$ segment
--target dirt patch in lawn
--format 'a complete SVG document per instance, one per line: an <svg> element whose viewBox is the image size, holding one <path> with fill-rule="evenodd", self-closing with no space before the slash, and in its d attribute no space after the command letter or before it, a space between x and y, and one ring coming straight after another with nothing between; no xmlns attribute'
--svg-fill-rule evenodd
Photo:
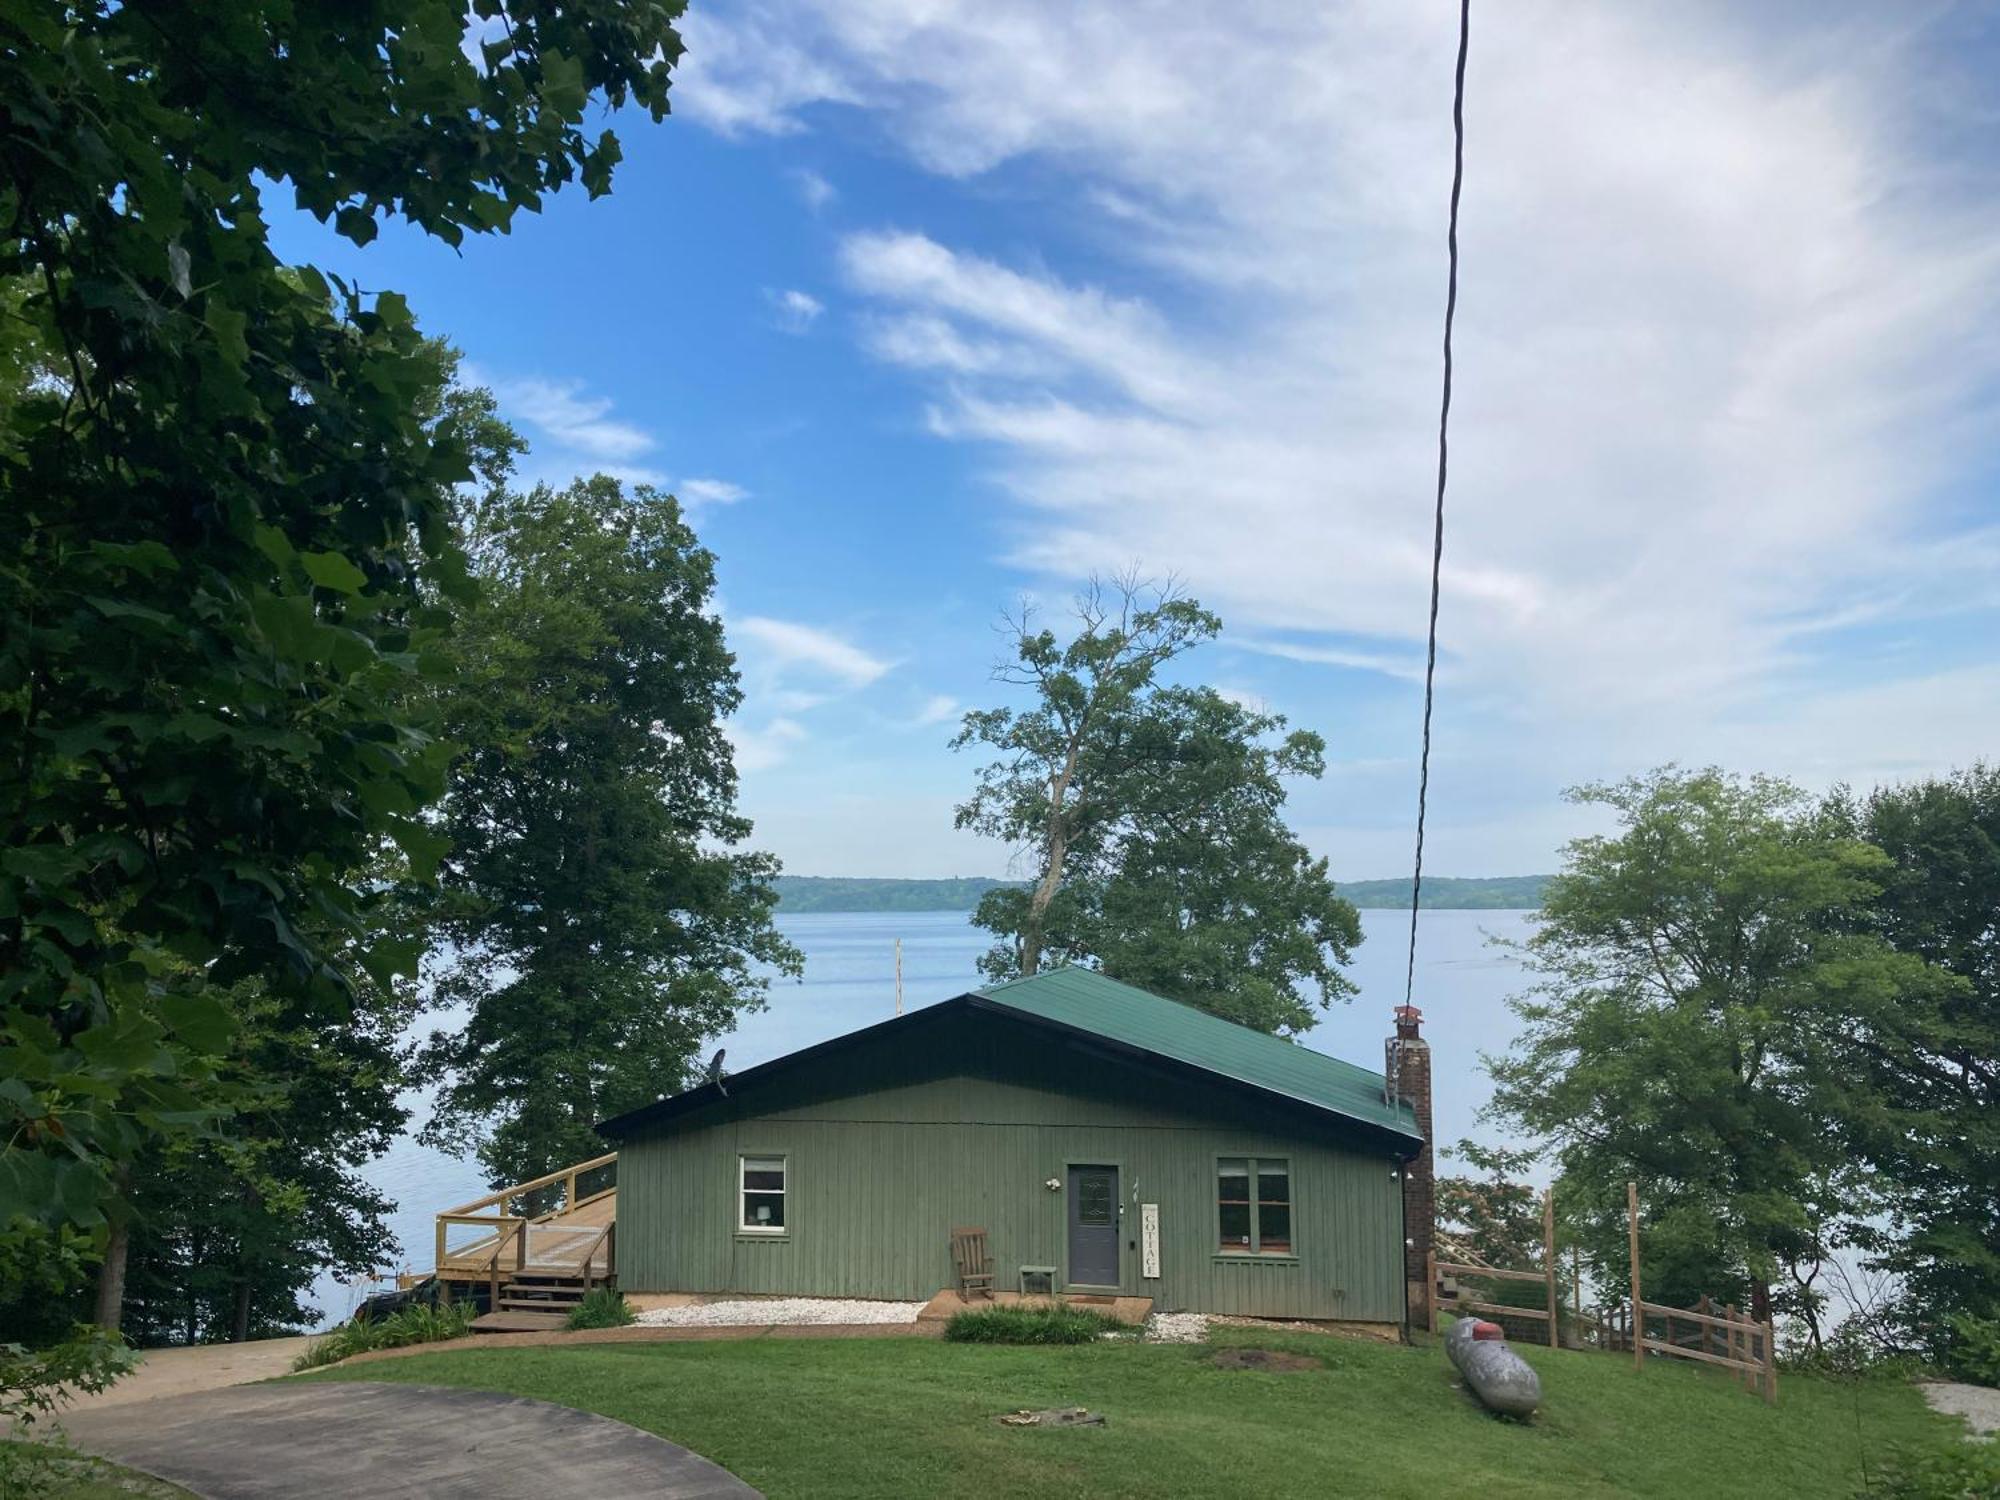
<svg viewBox="0 0 2000 1500"><path fill-rule="evenodd" d="M1217 1369L1252 1370L1280 1373L1298 1372L1324 1368L1324 1362L1317 1357L1255 1348L1232 1348L1215 1353L1211 1362Z"/></svg>
<svg viewBox="0 0 2000 1500"><path fill-rule="evenodd" d="M1104 1416L1081 1407L1038 1410L1023 1409L1001 1415L995 1419L1001 1425L1015 1427L1100 1427L1106 1425Z"/></svg>

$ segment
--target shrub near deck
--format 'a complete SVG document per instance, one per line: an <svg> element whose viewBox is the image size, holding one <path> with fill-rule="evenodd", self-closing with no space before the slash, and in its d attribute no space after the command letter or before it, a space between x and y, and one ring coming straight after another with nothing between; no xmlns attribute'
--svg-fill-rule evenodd
<svg viewBox="0 0 2000 1500"><path fill-rule="evenodd" d="M1106 1335L1131 1331L1117 1319L1093 1310L1063 1305L1041 1306L1005 1305L967 1310L954 1315L945 1326L944 1338L950 1342L1031 1345L1069 1345L1089 1343Z"/></svg>
<svg viewBox="0 0 2000 1500"><path fill-rule="evenodd" d="M1543 1376L1545 1413L1532 1424L1499 1423L1459 1392L1442 1353L1301 1334L1224 1327L1206 1347L1101 1342L1070 1348L984 1346L913 1340L788 1340L507 1349L460 1348L312 1376L465 1385L577 1405L661 1434L723 1465L776 1500L855 1500L926 1495L1144 1497L1148 1500L1258 1493L1416 1500L1475 1493L1489 1500L1570 1500L1574 1497L1745 1500L1851 1495L1894 1447L1938 1447L1961 1429L1929 1411L1909 1385L1793 1378L1774 1409L1692 1366L1633 1373L1625 1360L1597 1354L1523 1350ZM1326 1368L1286 1374L1213 1368L1216 1346L1277 1348L1320 1357ZM1105 1428L1049 1431L1005 1429L994 1418L1009 1410L1082 1405L1107 1417Z"/></svg>

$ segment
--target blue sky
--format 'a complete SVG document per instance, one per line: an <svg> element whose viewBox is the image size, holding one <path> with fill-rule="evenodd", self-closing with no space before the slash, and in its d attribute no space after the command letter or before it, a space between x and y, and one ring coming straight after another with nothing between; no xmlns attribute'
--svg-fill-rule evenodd
<svg viewBox="0 0 2000 1500"><path fill-rule="evenodd" d="M720 559L721 606L748 690L734 733L756 839L801 874L999 873L1009 856L950 829L971 766L944 748L957 711L991 702L998 612L1025 597L1053 615L1090 571L1177 574L1228 626L1190 672L1327 735L1329 776L1293 794L1294 824L1349 879L1397 873L1409 862L1442 287L1452 6L1401 1L1208 7L1085 0L750 0L692 11L671 121L615 120L627 156L607 200L571 195L460 252L395 229L358 251L303 221L281 227L283 252L407 294L425 327L454 341L531 441L530 478L606 470L676 490ZM1517 4L1475 5L1452 504L1444 598L1430 870L1486 875L1552 868L1560 841L1589 825L1560 788L1677 759L1860 784L1936 770L2000 748L2000 534L1993 410L2000 355L2000 123L1982 83L1997 58L1991 9L1950 5Z"/></svg>

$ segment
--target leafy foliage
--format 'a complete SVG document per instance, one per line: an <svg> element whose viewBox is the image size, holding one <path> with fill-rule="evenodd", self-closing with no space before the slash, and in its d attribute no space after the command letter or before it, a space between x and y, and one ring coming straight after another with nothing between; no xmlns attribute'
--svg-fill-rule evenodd
<svg viewBox="0 0 2000 1500"><path fill-rule="evenodd" d="M998 886L983 895L973 920L1003 938L980 963L994 979L1032 974L1051 960L1094 963L1106 973L1267 1032L1299 1032L1314 1023L1314 1007L1298 994L1309 989L1323 1008L1353 992L1340 967L1361 938L1358 914L1334 889L1325 859L1314 859L1282 821L1286 780L1323 774L1324 742L1310 731L1287 732L1284 718L1232 702L1210 688L1162 684L1160 669L1221 628L1195 601L1123 580L1108 589L1095 583L1078 602L1079 631L1066 645L1024 616L1016 623L1015 660L997 669L998 680L1033 691L1032 707L968 713L953 747L988 746L997 757L979 770L972 796L957 810L957 825L1029 849L1037 873L1032 886Z"/></svg>
<svg viewBox="0 0 2000 1500"><path fill-rule="evenodd" d="M468 1335L475 1311L468 1303L414 1303L378 1320L359 1315L312 1342L293 1364L294 1371L314 1370L371 1350L404 1347L415 1344L447 1341Z"/></svg>
<svg viewBox="0 0 2000 1500"><path fill-rule="evenodd" d="M599 1286L587 1293L570 1312L566 1326L573 1330L611 1328L633 1325L637 1315L616 1288Z"/></svg>
<svg viewBox="0 0 2000 1500"><path fill-rule="evenodd" d="M1949 1316L1946 1368L1957 1378L1984 1386L2000 1387L2000 1320L1980 1319L1964 1312Z"/></svg>
<svg viewBox="0 0 2000 1500"><path fill-rule="evenodd" d="M33 1353L18 1343L0 1343L0 1420L9 1430L24 1429L53 1414L72 1393L100 1393L135 1364L137 1357L117 1334L82 1325L60 1342Z"/></svg>
<svg viewBox="0 0 2000 1500"><path fill-rule="evenodd" d="M1617 815L1619 834L1576 840L1544 897L1541 928L1521 949L1537 987L1513 1003L1524 1027L1510 1055L1493 1062L1496 1112L1555 1144L1566 1194L1589 1225L1584 1242L1601 1284L1616 1285L1622 1272L1624 1182L1640 1183L1649 1296L1670 1304L1762 1293L1783 1266L1795 1270L1792 1309L1812 1323L1819 1311L1806 1271L1826 1255L1843 1219L1867 1212L1865 1186L1835 1127L1854 1103L1840 1064L1841 1039L1860 1017L1877 1018L1935 993L1940 975L1859 928L1892 870L1882 852L1832 826L1788 783L1673 770L1571 794Z"/></svg>
<svg viewBox="0 0 2000 1500"><path fill-rule="evenodd" d="M102 1225L120 1174L150 1141L211 1126L233 1107L214 1074L234 1024L219 990L251 978L325 1017L342 1013L358 972L384 983L414 962L415 948L383 941L370 913L382 889L361 875L390 839L422 880L442 849L423 811L440 790L448 753L412 708L444 619L436 601L464 597L467 581L449 526L449 488L472 476L468 438L451 416L431 421L438 366L401 299L279 264L269 248L260 197L275 182L359 244L391 213L449 241L499 228L567 180L603 192L618 144L582 126L591 96L665 113L677 3L600 0L525 9L466 53L471 14L453 0L351 6L137 5L98 0L22 0L0 18L0 284L10 311L0 412L0 798L8 819L0 867L1 1225Z"/></svg>
<svg viewBox="0 0 2000 1500"><path fill-rule="evenodd" d="M1900 1321L1932 1355L1944 1355L1954 1316L2000 1323L2000 767L1977 765L1951 776L1878 790L1859 804L1843 796L1833 802L1834 819L1884 850L1891 864L1866 926L1898 951L1936 966L1954 980L1911 993L1903 1004L1874 1011L1844 1033L1846 1066L1854 1080L1855 1103L1848 1116L1848 1139L1896 1188L1886 1196L1887 1224L1864 1229L1864 1242L1903 1283Z"/></svg>
<svg viewBox="0 0 2000 1500"><path fill-rule="evenodd" d="M456 1148L475 1145L495 1185L542 1174L601 1152L594 1122L682 1088L700 1046L760 1002L766 985L755 964L795 973L801 960L771 925L773 858L739 849L751 826L735 811L736 774L722 722L740 699L736 673L712 608L713 566L672 497L601 477L564 489L493 495L472 517L470 533L482 592L447 648L453 668L451 730L467 750L455 767L443 825L451 843L439 922L456 955L435 986L438 1003L465 1007L464 1026L435 1038L421 1059L425 1075L443 1083L429 1137Z"/></svg>
<svg viewBox="0 0 2000 1500"><path fill-rule="evenodd" d="M1512 1269L1540 1268L1543 1245L1540 1190L1516 1177L1534 1163L1536 1152L1484 1146L1462 1139L1450 1154L1482 1175L1453 1174L1435 1179L1435 1205L1438 1231L1450 1235L1487 1265Z"/></svg>
<svg viewBox="0 0 2000 1500"><path fill-rule="evenodd" d="M1089 1344L1109 1334L1130 1331L1118 1320L1098 1311L1060 1303L1048 1304L1011 1304L961 1311L948 1320L943 1334L947 1341L965 1343L1044 1345Z"/></svg>
<svg viewBox="0 0 2000 1500"><path fill-rule="evenodd" d="M2000 1495L2000 1443L1989 1439L1901 1451L1881 1474L1866 1480L1854 1493L1869 1500L1992 1500Z"/></svg>
<svg viewBox="0 0 2000 1500"><path fill-rule="evenodd" d="M380 1268L394 1245L386 1220L392 1202L365 1182L356 1167L385 1151L409 1117L397 1098L404 1081L402 1036L413 1016L410 1002L365 987L346 1026L313 1027L266 993L237 995L238 1035L221 1073L240 1084L235 1117L223 1138L167 1141L147 1148L133 1172L133 1221L127 1284L126 1331L137 1343L196 1342L276 1335L317 1321L301 1297L323 1269L352 1276Z"/></svg>

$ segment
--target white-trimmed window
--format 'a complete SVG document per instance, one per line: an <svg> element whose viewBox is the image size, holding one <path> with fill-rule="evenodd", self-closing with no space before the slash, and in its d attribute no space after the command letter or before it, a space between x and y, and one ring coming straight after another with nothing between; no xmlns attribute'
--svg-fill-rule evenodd
<svg viewBox="0 0 2000 1500"><path fill-rule="evenodd" d="M739 1157L739 1230L746 1233L784 1233L786 1228L787 1159L783 1156L759 1156L745 1155Z"/></svg>

